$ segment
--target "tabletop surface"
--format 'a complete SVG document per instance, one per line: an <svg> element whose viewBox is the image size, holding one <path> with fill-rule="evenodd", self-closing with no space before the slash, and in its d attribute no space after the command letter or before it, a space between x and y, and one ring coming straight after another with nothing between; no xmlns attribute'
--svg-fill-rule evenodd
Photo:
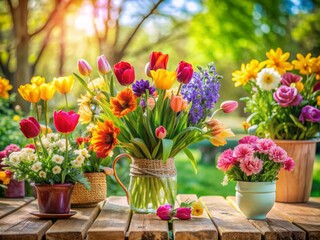
<svg viewBox="0 0 320 240"><path fill-rule="evenodd" d="M309 202L296 204L275 203L273 209L269 212L266 220L248 220L240 213L235 204L235 197L205 196L199 198L195 195L178 195L178 201L191 200L200 200L206 210L202 216L193 217L189 220L174 219L173 224L160 220L155 214L142 214L132 213L129 208L125 197L112 196L100 203L96 207L84 208L71 208L78 213L68 219L50 220L41 219L29 213L38 211L37 201L32 198L16 199L0 198L0 239L66 239L70 240L77 239L151 239L233 239L237 240L246 239L320 239L320 198L310 198Z"/></svg>

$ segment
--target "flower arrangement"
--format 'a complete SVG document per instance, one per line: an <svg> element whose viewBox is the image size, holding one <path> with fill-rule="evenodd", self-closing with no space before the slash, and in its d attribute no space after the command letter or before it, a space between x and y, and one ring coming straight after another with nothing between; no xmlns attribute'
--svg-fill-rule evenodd
<svg viewBox="0 0 320 240"><path fill-rule="evenodd" d="M54 79L52 83L45 83L45 79L41 77L32 77L31 84L21 85L18 90L21 96L27 101L32 103L36 118L30 117L20 120L20 129L24 136L29 140L34 141L20 150L12 152L4 160L4 164L8 166L6 168L13 172L15 178L28 180L38 184L44 184L71 183L80 182L89 188L87 180L83 175L81 168L86 158L91 157L86 150L72 149L69 137L76 127L79 119L79 115L72 111L54 111L53 118L53 122L57 132L54 134L49 126L48 109L48 102L54 95L56 90L65 96L67 108L68 107L67 94L71 90L74 81L72 77L63 77ZM44 119L45 125L40 125L40 101L43 100L44 112Z"/></svg>
<svg viewBox="0 0 320 240"><path fill-rule="evenodd" d="M150 161L160 160L164 164L171 161L166 161L184 150L196 172L196 161L191 152L186 148L191 144L207 139L215 146L220 146L226 144L226 137L234 136L231 130L226 128L221 122L213 118L214 113L221 110L228 114L237 108L238 103L234 101L229 101L221 105L219 109L211 113L219 97L220 81L221 77L217 74L215 66L212 62L205 68L200 67L198 72L194 72L192 65L182 60L175 71L167 71L168 55L160 52L152 52L145 69L146 76L150 79L136 80L134 67L129 63L123 61L115 64L113 70L103 55L99 57L97 64L100 77L96 79L91 79L92 68L89 63L82 59L78 60L78 68L80 75L73 73L87 91L79 100L79 108L80 122L84 124L94 123L95 127L90 141L92 149L101 157L106 157L116 147L120 147L135 159ZM156 207L167 202L174 204L174 183L168 177L163 178L156 172L157 178L151 177L145 178L133 177L135 182L131 182L131 201L140 209L146 208L151 204ZM164 201L156 196L160 191L164 193ZM173 88L174 83L178 84L178 88Z"/></svg>
<svg viewBox="0 0 320 240"><path fill-rule="evenodd" d="M204 210L200 202L196 201L184 201L186 202L182 202L178 208L174 209L171 204L167 204L159 206L156 212L156 214L160 219L169 221L173 221L173 217L175 217L182 220L187 220L191 219L191 216L200 216L202 215Z"/></svg>
<svg viewBox="0 0 320 240"><path fill-rule="evenodd" d="M260 137L269 137L273 139L294 140L303 140L310 139L316 136L320 129L320 112L319 108L320 104L320 56L312 58L309 52L305 57L299 53L296 60L289 62L290 52L283 53L282 49L278 48L275 52L273 49L266 53L267 60L260 62L254 59L250 63L241 65L241 70L234 71L232 74L236 87L242 86L251 96L240 99L246 102L245 111L251 113L247 120L243 125L247 131Z"/></svg>
<svg viewBox="0 0 320 240"><path fill-rule="evenodd" d="M12 172L9 170L5 170L6 165L4 165L4 160L13 152L17 152L21 150L19 146L15 144L10 144L3 149L5 150L0 151L0 182L1 180L3 184L0 184L0 186L6 188L8 184L9 184L12 177Z"/></svg>
<svg viewBox="0 0 320 240"><path fill-rule="evenodd" d="M239 144L233 149L227 149L218 158L217 168L225 172L225 178L223 182L223 186L227 184L229 180L236 181L261 182L271 182L277 180L277 175L281 168L288 171L292 171L295 164L293 160L287 154L285 150L278 146L270 139L265 138L261 139L255 136L246 136L239 140Z"/></svg>

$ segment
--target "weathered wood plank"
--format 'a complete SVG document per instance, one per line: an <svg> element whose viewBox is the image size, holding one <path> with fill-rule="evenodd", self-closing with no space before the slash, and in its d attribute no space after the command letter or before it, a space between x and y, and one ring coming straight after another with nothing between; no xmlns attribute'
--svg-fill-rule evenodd
<svg viewBox="0 0 320 240"><path fill-rule="evenodd" d="M173 224L173 235L175 240L182 240L211 239L213 240L218 239L218 232L216 228L208 215L206 211L200 216L192 216L192 219L187 221L178 219L174 219ZM188 195L184 194L185 195L178 195L176 200L180 203L187 200L192 201L197 201L198 199L196 195L192 194Z"/></svg>
<svg viewBox="0 0 320 240"><path fill-rule="evenodd" d="M88 231L88 240L117 239L124 239L127 230L130 222L131 214L127 201L126 197L110 197L102 208L100 213Z"/></svg>
<svg viewBox="0 0 320 240"><path fill-rule="evenodd" d="M273 210L271 210L268 214L266 220L249 220L250 223L260 231L263 235L265 240L289 239L300 240L304 240L306 239L306 235L305 231L304 231L282 217ZM232 206L240 212L240 210L237 206L235 197L227 197L227 199L232 205Z"/></svg>
<svg viewBox="0 0 320 240"><path fill-rule="evenodd" d="M0 239L5 240L9 239L38 240L42 239L45 233L50 227L52 224L52 220L41 220L36 217L31 215L30 212L38 211L37 199L36 200L24 206L18 210L5 217L0 220Z"/></svg>
<svg viewBox="0 0 320 240"><path fill-rule="evenodd" d="M256 240L261 240L261 233L254 227L249 223L249 221L230 205L223 197L217 196L205 196L200 198L201 203L205 206L209 215L217 227L219 232L220 240L245 240L249 239Z"/></svg>
<svg viewBox="0 0 320 240"><path fill-rule="evenodd" d="M311 200L307 203L278 203L280 202L275 203L274 210L281 216L286 219L290 221L307 232L307 239L320 239L320 203L315 201Z"/></svg>
<svg viewBox="0 0 320 240"><path fill-rule="evenodd" d="M143 214L133 213L132 216L130 226L128 232L128 239L131 240L150 239L165 240L169 238L169 229L168 222L160 219L159 218L156 214Z"/></svg>
<svg viewBox="0 0 320 240"><path fill-rule="evenodd" d="M63 240L63 239L67 240L72 239L85 239L87 235L87 231L94 221L98 215L100 211L100 207L95 207L91 208L74 208L73 210L77 211L77 214L68 219L63 219L57 220L54 224L46 233L46 240L53 240L58 239Z"/></svg>
<svg viewBox="0 0 320 240"><path fill-rule="evenodd" d="M27 197L25 198L1 198L0 201L0 218L2 218L8 215L22 207L27 204L34 200L34 198L32 197Z"/></svg>

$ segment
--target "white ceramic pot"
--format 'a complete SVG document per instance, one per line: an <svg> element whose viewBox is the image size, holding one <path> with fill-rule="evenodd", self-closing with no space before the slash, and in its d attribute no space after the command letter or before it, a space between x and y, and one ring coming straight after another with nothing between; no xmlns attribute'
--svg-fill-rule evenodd
<svg viewBox="0 0 320 240"><path fill-rule="evenodd" d="M272 208L274 204L275 200L276 182L248 182L238 181L236 187L236 201L237 205L243 214L249 219L265 219L267 214Z"/></svg>

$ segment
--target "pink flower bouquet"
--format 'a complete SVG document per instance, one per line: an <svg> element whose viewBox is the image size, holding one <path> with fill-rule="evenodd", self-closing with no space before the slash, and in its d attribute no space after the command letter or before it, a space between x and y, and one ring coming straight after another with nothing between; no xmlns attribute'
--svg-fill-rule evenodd
<svg viewBox="0 0 320 240"><path fill-rule="evenodd" d="M239 140L239 143L233 150L229 149L223 152L218 159L217 168L225 172L225 178L222 185L227 185L228 180L254 182L271 182L277 180L277 176L280 169L283 168L288 171L292 171L294 167L294 162L287 154L285 150L275 144L271 139L263 138L261 139L255 136L246 136Z"/></svg>

